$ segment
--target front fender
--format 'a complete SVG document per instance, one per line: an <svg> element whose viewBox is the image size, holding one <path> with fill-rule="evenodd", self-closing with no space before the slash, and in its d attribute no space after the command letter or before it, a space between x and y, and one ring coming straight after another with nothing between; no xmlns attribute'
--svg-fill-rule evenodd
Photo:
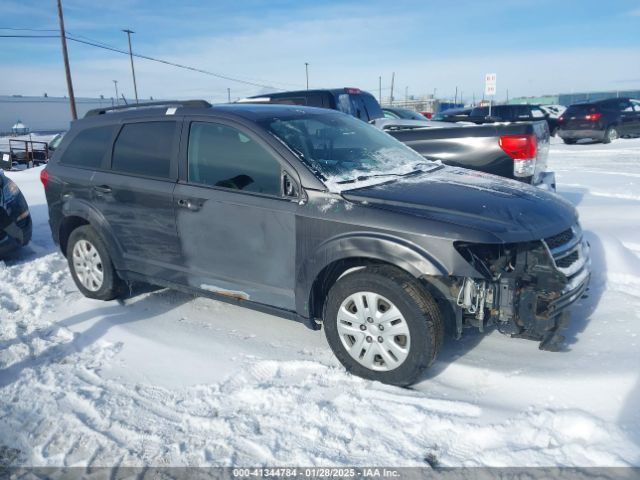
<svg viewBox="0 0 640 480"><path fill-rule="evenodd" d="M447 268L432 255L421 247L404 239L381 233L368 232L343 234L333 237L320 244L315 251L304 260L298 271L296 286L296 311L305 317L309 315L309 306L308 302L314 282L322 270L329 265L337 261L356 258L380 261L394 265L401 269L406 271L416 278L426 275L441 276L448 275Z"/></svg>

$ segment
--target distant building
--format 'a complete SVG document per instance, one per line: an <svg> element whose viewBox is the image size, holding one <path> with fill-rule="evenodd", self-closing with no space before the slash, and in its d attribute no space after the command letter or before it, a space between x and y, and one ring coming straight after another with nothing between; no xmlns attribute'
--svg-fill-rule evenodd
<svg viewBox="0 0 640 480"><path fill-rule="evenodd" d="M628 90L624 91L593 92L581 93L559 94L559 104L567 106L576 103L600 100L608 98L626 97L631 98L640 99L640 90Z"/></svg>
<svg viewBox="0 0 640 480"><path fill-rule="evenodd" d="M559 104L559 95L543 95L545 96L529 97L523 97L513 98L508 101L508 104L513 104L515 105L520 104L543 105L554 105Z"/></svg>
<svg viewBox="0 0 640 480"><path fill-rule="evenodd" d="M562 94L556 95L549 95L534 97L521 97L510 99L508 104L522 104L561 105L568 106L575 103L594 101L608 98L625 97L640 99L640 90L622 90L618 91L606 91Z"/></svg>
<svg viewBox="0 0 640 480"><path fill-rule="evenodd" d="M71 120L69 101L67 97L51 97L45 96L41 97L29 96L0 96L0 133L10 134L15 123L20 122L28 127L31 132L54 132L68 130ZM113 99L95 98L76 98L77 116L82 117L89 109L104 107L113 105Z"/></svg>

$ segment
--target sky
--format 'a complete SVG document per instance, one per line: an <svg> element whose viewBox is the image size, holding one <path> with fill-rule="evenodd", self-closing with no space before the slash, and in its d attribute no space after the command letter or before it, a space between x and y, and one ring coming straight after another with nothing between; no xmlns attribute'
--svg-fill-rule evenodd
<svg viewBox="0 0 640 480"><path fill-rule="evenodd" d="M228 88L233 99L275 90L306 89L305 61L308 65L310 88L354 86L378 94L380 76L384 98L390 93L392 75L395 71L394 97L402 100L406 94L419 96L434 93L442 99L453 98L456 87L466 101L482 96L485 73L497 73L497 101L510 97L602 90L640 89L640 0L476 0L318 1L296 0L200 0L62 0L66 29L77 39L95 41L123 50L128 49L125 27L135 31L132 38L134 52L242 80L250 84L212 76L138 58L134 59L139 98L202 98L216 102L227 101ZM37 95L62 96L67 93L59 38L0 38L0 95ZM130 98L134 97L129 56L71 41L67 42L76 97L115 97L113 80L117 80L119 92ZM1 0L0 5L0 35L57 35L58 22L55 0Z"/></svg>

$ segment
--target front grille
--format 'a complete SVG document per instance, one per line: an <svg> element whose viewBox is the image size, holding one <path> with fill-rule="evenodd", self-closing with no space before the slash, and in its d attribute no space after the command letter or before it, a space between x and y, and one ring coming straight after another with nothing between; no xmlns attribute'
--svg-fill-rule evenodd
<svg viewBox="0 0 640 480"><path fill-rule="evenodd" d="M571 241L574 235L573 231L572 229L568 229L558 234L544 239L544 240L547 245L549 249L554 249L563 245Z"/></svg>
<svg viewBox="0 0 640 480"><path fill-rule="evenodd" d="M579 259L579 255L577 250L566 256L556 260L556 266L560 268L568 268L575 262Z"/></svg>
<svg viewBox="0 0 640 480"><path fill-rule="evenodd" d="M555 265L558 270L565 275L570 278L574 276L580 272L588 261L588 254L585 250L584 242L579 225L575 226L551 237L547 237L543 241L547 247Z"/></svg>

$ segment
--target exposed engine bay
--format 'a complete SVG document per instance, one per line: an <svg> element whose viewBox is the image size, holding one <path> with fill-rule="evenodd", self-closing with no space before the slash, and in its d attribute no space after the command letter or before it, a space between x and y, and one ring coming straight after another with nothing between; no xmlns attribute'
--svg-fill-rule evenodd
<svg viewBox="0 0 640 480"><path fill-rule="evenodd" d="M514 337L532 339L540 342L540 349L556 351L564 338L558 331L567 325L569 318L567 307L580 298L587 288L590 275L589 246L583 238L580 227L576 225L558 234L539 241L505 245L485 245L457 243L456 248L461 254L484 277L480 278L459 278L449 285L450 298L454 301L454 309L456 313L456 337L460 338L464 327L477 327L482 331L486 325L494 325L502 333Z"/></svg>

